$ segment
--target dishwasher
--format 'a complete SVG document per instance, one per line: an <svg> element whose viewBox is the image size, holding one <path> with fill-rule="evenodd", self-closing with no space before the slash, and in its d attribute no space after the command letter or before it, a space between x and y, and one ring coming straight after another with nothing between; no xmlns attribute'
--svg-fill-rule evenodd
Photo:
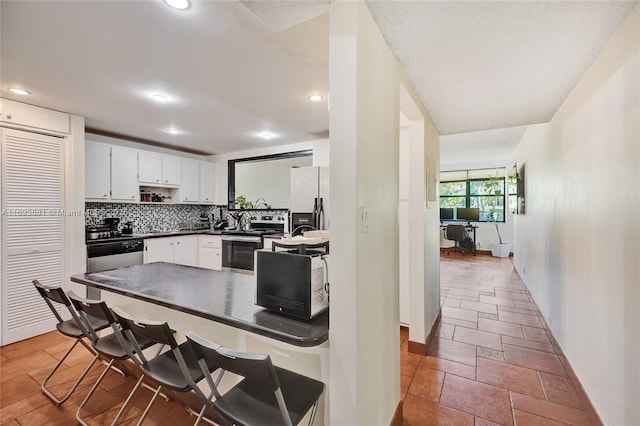
<svg viewBox="0 0 640 426"><path fill-rule="evenodd" d="M143 239L133 239L119 241L109 241L87 244L87 272L89 273L130 266L143 264ZM92 287L87 287L87 299L100 299L100 290Z"/></svg>

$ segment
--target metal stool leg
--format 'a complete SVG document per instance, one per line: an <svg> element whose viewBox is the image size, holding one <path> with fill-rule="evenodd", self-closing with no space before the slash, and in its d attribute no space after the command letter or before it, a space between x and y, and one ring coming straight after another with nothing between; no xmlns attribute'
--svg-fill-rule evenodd
<svg viewBox="0 0 640 426"><path fill-rule="evenodd" d="M42 392L57 404L62 404L68 399L78 386L98 359L99 355L79 337L64 355L58 362L46 378L42 381L41 388ZM46 387L47 383L62 364L67 357L73 350L78 343L80 343L89 351L94 355L94 357L73 385L66 395L61 398L55 395Z"/></svg>

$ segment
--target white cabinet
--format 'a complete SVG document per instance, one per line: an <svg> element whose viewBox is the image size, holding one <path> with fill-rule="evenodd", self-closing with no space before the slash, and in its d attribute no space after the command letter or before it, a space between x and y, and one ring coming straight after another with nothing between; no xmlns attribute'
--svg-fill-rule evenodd
<svg viewBox="0 0 640 426"><path fill-rule="evenodd" d="M162 159L163 169L163 184L168 185L180 185L182 173L181 172L182 162L180 157L169 155L163 155Z"/></svg>
<svg viewBox="0 0 640 426"><path fill-rule="evenodd" d="M181 158L176 156L169 155L148 151L138 151L138 179L140 183L160 185L180 185L181 181Z"/></svg>
<svg viewBox="0 0 640 426"><path fill-rule="evenodd" d="M139 188L136 176L137 164L137 153L134 149L112 146L111 149L111 201L122 201L135 202L139 201Z"/></svg>
<svg viewBox="0 0 640 426"><path fill-rule="evenodd" d="M143 261L144 263L161 262L165 262L174 263L174 240L171 236L170 238L162 238L144 239L144 250Z"/></svg>
<svg viewBox="0 0 640 426"><path fill-rule="evenodd" d="M85 142L85 198L89 200L97 200L106 201L110 199L111 185L111 146L104 143L87 140Z"/></svg>
<svg viewBox="0 0 640 426"><path fill-rule="evenodd" d="M146 151L138 151L138 178L139 182L153 184L161 184L162 180L162 154Z"/></svg>
<svg viewBox="0 0 640 426"><path fill-rule="evenodd" d="M198 256L198 235L189 235L187 236L167 237L147 239L144 240L144 254L143 259L144 263L161 262L173 263L190 266L197 266Z"/></svg>
<svg viewBox="0 0 640 426"><path fill-rule="evenodd" d="M197 266L198 256L198 236L196 235L175 237L174 260L174 263L189 266Z"/></svg>
<svg viewBox="0 0 640 426"><path fill-rule="evenodd" d="M39 129L66 134L70 134L70 118L69 114L6 99L0 97L0 121L9 125Z"/></svg>
<svg viewBox="0 0 640 426"><path fill-rule="evenodd" d="M191 159L183 158L182 161L182 175L179 200L182 203L198 203L200 200L200 183L201 179L200 174L200 161Z"/></svg>
<svg viewBox="0 0 640 426"><path fill-rule="evenodd" d="M203 268L215 270L222 270L222 245L221 236L217 235L200 235L198 238L198 259L197 266Z"/></svg>
<svg viewBox="0 0 640 426"><path fill-rule="evenodd" d="M201 189L200 202L203 204L214 204L215 200L215 187L214 183L215 177L215 164L210 162L205 161L201 161L200 168L201 179L201 183L200 187Z"/></svg>

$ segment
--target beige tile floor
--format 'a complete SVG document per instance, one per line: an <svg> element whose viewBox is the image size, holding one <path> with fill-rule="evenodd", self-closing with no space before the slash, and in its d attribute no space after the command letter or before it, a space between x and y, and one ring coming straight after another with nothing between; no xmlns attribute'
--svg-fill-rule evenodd
<svg viewBox="0 0 640 426"><path fill-rule="evenodd" d="M569 369L561 352L554 343L552 335L534 302L513 267L510 259L501 259L483 255L465 256L454 254L441 256L441 294L442 316L431 344L424 356L407 352L408 330L401 330L401 386L405 425L579 425L601 424Z"/></svg>

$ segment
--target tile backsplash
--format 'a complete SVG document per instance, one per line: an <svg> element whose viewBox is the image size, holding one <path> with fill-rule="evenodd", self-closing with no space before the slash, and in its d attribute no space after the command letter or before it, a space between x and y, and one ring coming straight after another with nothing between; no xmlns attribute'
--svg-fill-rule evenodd
<svg viewBox="0 0 640 426"><path fill-rule="evenodd" d="M85 226L92 226L101 225L106 217L120 217L120 227L126 222L133 222L134 233L147 233L153 231L166 231L178 229L183 224L187 223L198 222L202 216L210 218L213 214L214 220L218 220L222 215L227 216L227 206L170 204L166 203L151 204L115 203L92 203L85 203L86 214L85 219Z"/></svg>
<svg viewBox="0 0 640 426"><path fill-rule="evenodd" d="M165 203L105 203L87 202L85 206L85 226L98 226L103 224L105 218L112 217L120 217L120 228L127 222L133 222L134 233L147 233L153 231L168 231L178 229L184 224L198 222L201 217L213 217L216 222L221 217L225 217L231 226L235 225L233 218L229 216L227 206L173 204ZM287 212L287 210L260 210L251 214L252 216L269 215L279 215Z"/></svg>

